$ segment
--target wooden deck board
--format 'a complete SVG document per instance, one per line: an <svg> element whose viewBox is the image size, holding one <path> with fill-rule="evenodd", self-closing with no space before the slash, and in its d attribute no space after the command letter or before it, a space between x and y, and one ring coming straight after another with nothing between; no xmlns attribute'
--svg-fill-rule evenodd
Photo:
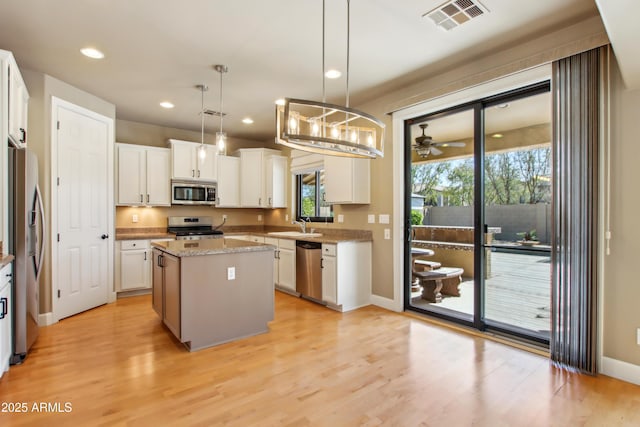
<svg viewBox="0 0 640 427"><path fill-rule="evenodd" d="M549 256L540 254L517 254L501 252L492 252L491 257L491 277L486 280L485 305L486 318L537 332L547 333L550 329L550 314L549 310L551 294L551 277ZM465 277L460 287L462 296L458 297L444 296L442 303L434 303L439 307L445 308L469 314L473 313L473 280ZM412 298L412 305L419 307L426 307L433 304L419 298Z"/></svg>

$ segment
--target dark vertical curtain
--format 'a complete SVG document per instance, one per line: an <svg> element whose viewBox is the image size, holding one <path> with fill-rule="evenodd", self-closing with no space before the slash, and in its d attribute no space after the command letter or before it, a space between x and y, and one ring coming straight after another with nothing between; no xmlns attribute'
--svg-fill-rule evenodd
<svg viewBox="0 0 640 427"><path fill-rule="evenodd" d="M596 373L597 239L598 221L598 158L600 71L600 49L594 49L553 63L552 87L554 104L553 145L554 200L553 211L552 278L552 326L550 346L552 360L562 366L592 374Z"/></svg>

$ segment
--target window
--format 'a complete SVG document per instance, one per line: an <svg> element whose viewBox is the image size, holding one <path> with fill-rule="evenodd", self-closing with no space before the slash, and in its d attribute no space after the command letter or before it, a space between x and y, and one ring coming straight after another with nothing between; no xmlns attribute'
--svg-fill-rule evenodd
<svg viewBox="0 0 640 427"><path fill-rule="evenodd" d="M332 206L324 201L324 170L317 170L312 172L296 174L296 185L297 198L296 219L302 218L314 222L333 222L333 210Z"/></svg>

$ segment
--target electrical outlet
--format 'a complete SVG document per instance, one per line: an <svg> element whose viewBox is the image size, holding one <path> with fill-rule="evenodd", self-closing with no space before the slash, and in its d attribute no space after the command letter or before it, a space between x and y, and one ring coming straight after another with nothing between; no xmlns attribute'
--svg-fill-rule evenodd
<svg viewBox="0 0 640 427"><path fill-rule="evenodd" d="M230 280L235 280L235 267L228 267L227 270L227 280L232 281Z"/></svg>
<svg viewBox="0 0 640 427"><path fill-rule="evenodd" d="M263 218L263 217L260 213L258 216L258 221L261 222Z"/></svg>
<svg viewBox="0 0 640 427"><path fill-rule="evenodd" d="M388 240L391 239L391 230L387 228L385 228L384 231L384 239Z"/></svg>
<svg viewBox="0 0 640 427"><path fill-rule="evenodd" d="M389 224L390 220L390 218L388 214L380 214L379 217L379 223L382 224Z"/></svg>
<svg viewBox="0 0 640 427"><path fill-rule="evenodd" d="M338 217L338 223L343 223L344 221L344 216L343 214L339 214Z"/></svg>
<svg viewBox="0 0 640 427"><path fill-rule="evenodd" d="M369 214L368 217L368 223L370 224L374 224L375 222L375 215L373 214Z"/></svg>
<svg viewBox="0 0 640 427"><path fill-rule="evenodd" d="M223 214L222 217L223 220L227 220L228 218L229 217L225 214Z"/></svg>
<svg viewBox="0 0 640 427"><path fill-rule="evenodd" d="M640 345L640 328L637 328L637 344Z"/></svg>
<svg viewBox="0 0 640 427"><path fill-rule="evenodd" d="M137 214L133 214L132 217L132 221L133 223L137 223L139 219Z"/></svg>
<svg viewBox="0 0 640 427"><path fill-rule="evenodd" d="M285 221L288 222L289 220L289 215L287 214L285 214Z"/></svg>

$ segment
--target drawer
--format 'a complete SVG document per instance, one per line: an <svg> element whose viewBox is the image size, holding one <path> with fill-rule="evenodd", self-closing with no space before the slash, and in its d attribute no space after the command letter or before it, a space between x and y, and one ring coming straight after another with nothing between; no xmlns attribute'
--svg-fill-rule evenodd
<svg viewBox="0 0 640 427"><path fill-rule="evenodd" d="M278 244L279 248L284 249L295 250L296 242L295 240L283 239L278 239Z"/></svg>
<svg viewBox="0 0 640 427"><path fill-rule="evenodd" d="M122 241L121 242L121 250L129 250L144 249L148 249L149 247L149 241L147 240L124 240Z"/></svg>
<svg viewBox="0 0 640 427"><path fill-rule="evenodd" d="M337 246L332 244L322 244L322 254L328 256L336 256L336 252Z"/></svg>

